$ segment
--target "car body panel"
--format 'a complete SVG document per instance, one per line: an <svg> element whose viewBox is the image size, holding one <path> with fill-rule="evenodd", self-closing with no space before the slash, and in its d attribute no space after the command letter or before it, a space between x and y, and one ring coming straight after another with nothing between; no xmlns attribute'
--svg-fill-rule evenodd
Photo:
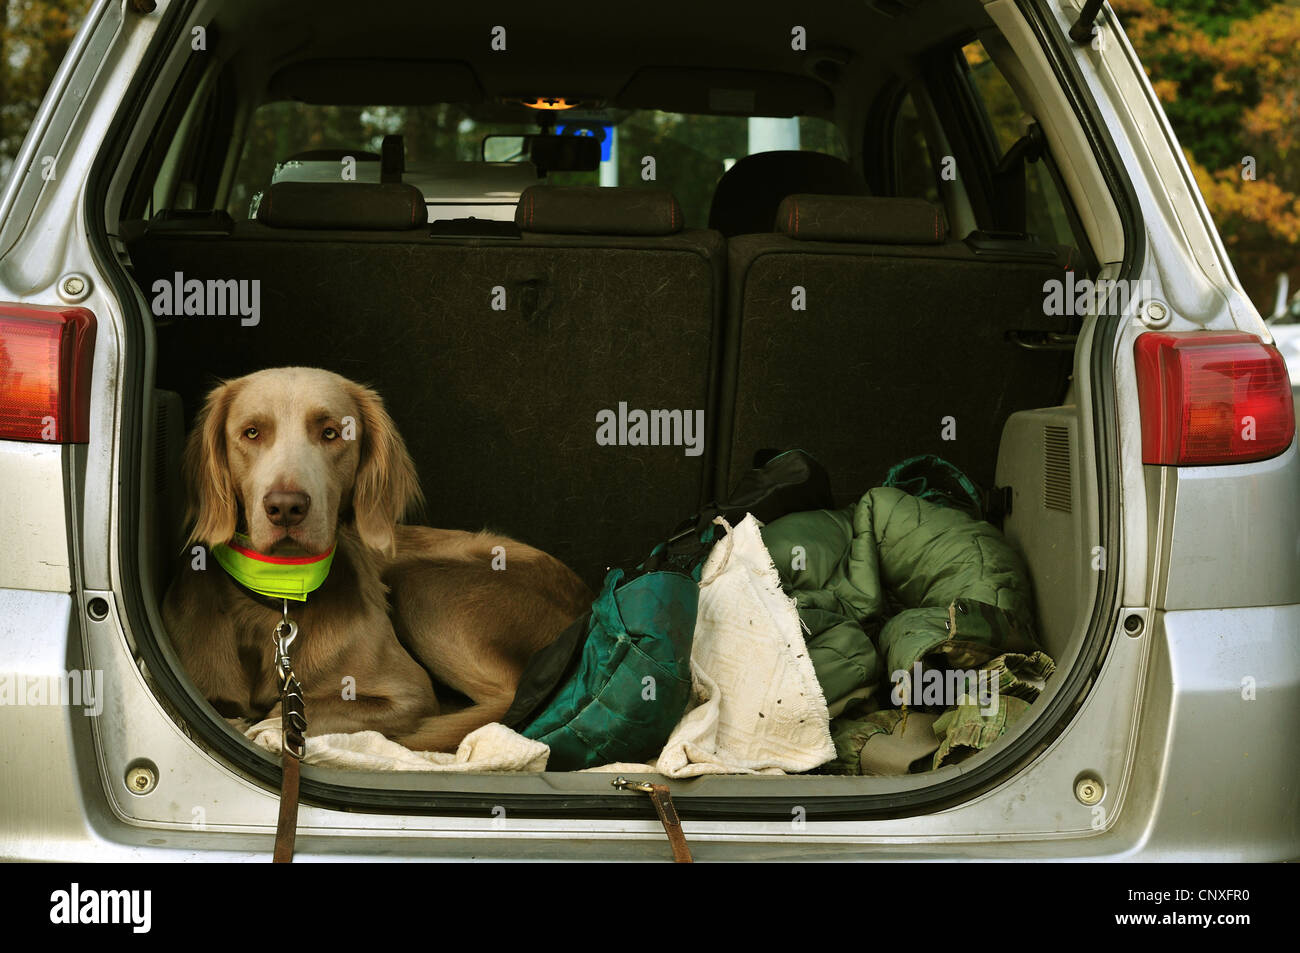
<svg viewBox="0 0 1300 953"><path fill-rule="evenodd" d="M0 549L0 587L68 593L72 587L67 526L67 507L63 477L65 450L61 445L0 441L0 485L5 489L0 495L0 538L6 542Z"/></svg>
<svg viewBox="0 0 1300 953"><path fill-rule="evenodd" d="M925 816L878 821L817 821L815 801L788 822L684 821L685 831L699 860L1077 859L1082 860L1282 860L1300 856L1300 831L1295 827L1300 741L1289 728L1300 699L1300 663L1292 641L1300 626L1300 606L1154 613L1132 610L1144 623L1137 638L1119 630L1097 684L1067 730L1034 764L995 789L959 807ZM0 823L0 856L31 860L267 860L277 808L275 793L245 781L191 742L159 706L114 635L111 619L88 624L86 665L94 669L105 651L104 716L93 718L70 706L22 707L6 716L20 719L20 729L0 735L0 761L34 765L31 777L8 771L0 793L7 808ZM490 811L479 817L359 815L303 804L298 839L298 859L411 859L667 860L667 845L657 821L513 818ZM2 591L4 670L58 676L69 662L48 636L51 616L60 613L74 638L69 596ZM158 769L159 785L143 798L126 791L123 769L144 751ZM1096 806L1085 806L1073 795L1076 776L1086 772L1102 780L1106 794ZM824 789L853 779L742 779L757 784L809 781ZM673 783L685 811L695 782ZM545 774L511 780L521 787L544 788ZM1141 718L1133 722L1126 699L1140 699ZM590 775L590 785L608 785L609 775ZM1242 735L1260 743L1242 747Z"/></svg>

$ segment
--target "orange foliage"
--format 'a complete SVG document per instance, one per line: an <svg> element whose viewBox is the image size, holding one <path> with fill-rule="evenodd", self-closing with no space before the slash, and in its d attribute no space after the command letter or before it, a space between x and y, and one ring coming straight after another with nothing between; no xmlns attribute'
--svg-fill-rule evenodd
<svg viewBox="0 0 1300 953"><path fill-rule="evenodd" d="M1111 0L1111 4L1146 68L1159 99L1193 120L1177 129L1197 181L1245 285L1261 308L1271 308L1272 284L1278 272L1300 270L1300 134L1300 2L1278 3L1252 15L1220 20L1217 36L1195 27L1190 14L1147 0ZM1257 177L1244 179L1242 160L1250 159ZM1234 163L1210 169L1197 155L1216 155L1212 164ZM1226 104L1241 104L1237 110L1225 109ZM1213 115L1208 124L1196 120ZM1240 160L1231 156L1239 148Z"/></svg>

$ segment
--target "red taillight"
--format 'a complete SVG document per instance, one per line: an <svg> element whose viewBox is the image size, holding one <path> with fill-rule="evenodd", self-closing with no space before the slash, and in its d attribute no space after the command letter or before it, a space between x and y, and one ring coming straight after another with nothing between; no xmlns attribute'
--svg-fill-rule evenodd
<svg viewBox="0 0 1300 953"><path fill-rule="evenodd" d="M1279 351L1250 334L1235 332L1142 333L1136 340L1135 355L1139 400L1141 407L1144 463L1166 465L1201 465L1239 463L1262 460L1281 454L1291 443L1295 428L1295 410L1285 363Z"/></svg>
<svg viewBox="0 0 1300 953"><path fill-rule="evenodd" d="M88 441L90 382L96 321L90 311L82 308L0 304L0 439L65 443L83 443Z"/></svg>

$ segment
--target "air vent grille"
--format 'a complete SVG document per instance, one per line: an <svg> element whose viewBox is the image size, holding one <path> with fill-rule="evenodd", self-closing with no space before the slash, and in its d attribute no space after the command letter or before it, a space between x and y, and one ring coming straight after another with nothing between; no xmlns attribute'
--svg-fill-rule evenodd
<svg viewBox="0 0 1300 953"><path fill-rule="evenodd" d="M1069 428L1060 426L1045 426L1044 431L1044 459L1043 494L1044 508L1069 513L1072 509L1071 476L1071 454Z"/></svg>

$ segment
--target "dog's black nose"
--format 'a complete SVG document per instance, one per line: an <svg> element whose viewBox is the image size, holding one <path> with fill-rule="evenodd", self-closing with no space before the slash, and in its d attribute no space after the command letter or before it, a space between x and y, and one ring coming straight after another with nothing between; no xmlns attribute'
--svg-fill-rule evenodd
<svg viewBox="0 0 1300 953"><path fill-rule="evenodd" d="M263 501L264 509L272 525L288 527L296 526L304 520L310 508L311 498L305 493L294 491L272 491L265 495Z"/></svg>

